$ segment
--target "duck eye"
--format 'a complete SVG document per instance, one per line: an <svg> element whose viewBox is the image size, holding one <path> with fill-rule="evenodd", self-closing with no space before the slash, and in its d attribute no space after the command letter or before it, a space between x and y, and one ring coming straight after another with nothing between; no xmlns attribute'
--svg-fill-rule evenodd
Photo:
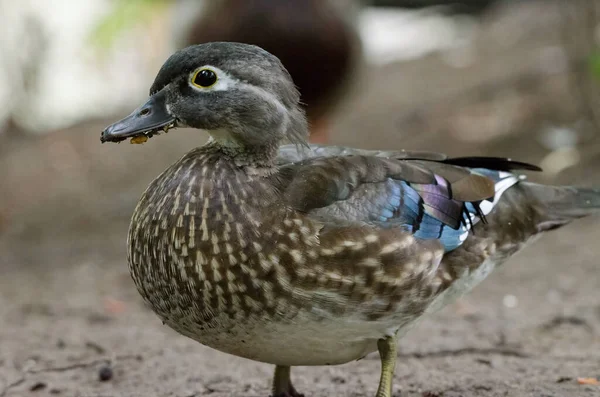
<svg viewBox="0 0 600 397"><path fill-rule="evenodd" d="M208 88L214 85L217 80L217 76L213 70L207 69L202 69L193 74L192 82L195 86L203 88Z"/></svg>

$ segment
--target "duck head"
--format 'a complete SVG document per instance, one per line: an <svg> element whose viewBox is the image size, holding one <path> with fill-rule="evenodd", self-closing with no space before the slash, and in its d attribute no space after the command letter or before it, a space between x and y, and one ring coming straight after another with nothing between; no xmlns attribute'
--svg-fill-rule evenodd
<svg viewBox="0 0 600 397"><path fill-rule="evenodd" d="M174 127L185 126L207 131L217 144L229 147L247 148L278 145L285 139L294 143L305 143L308 133L305 115L299 104L299 94L289 74L277 58L259 47L246 44L227 42L213 42L186 47L170 56L160 70L151 87L149 100L128 116L106 128L101 135L101 142L117 142L130 138L142 140Z"/></svg>

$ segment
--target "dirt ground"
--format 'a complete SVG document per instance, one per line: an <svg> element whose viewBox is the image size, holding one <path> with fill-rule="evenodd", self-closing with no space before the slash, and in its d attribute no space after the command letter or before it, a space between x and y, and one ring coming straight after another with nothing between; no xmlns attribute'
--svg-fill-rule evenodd
<svg viewBox="0 0 600 397"><path fill-rule="evenodd" d="M99 131L111 120L102 120L38 138L24 137L11 130L0 139L0 309L0 396L68 396L97 397L156 396L267 397L272 367L220 353L174 333L144 306L129 277L125 259L125 239L129 218L140 194L152 178L191 147L201 144L205 137L191 131L179 131L141 145L99 145ZM489 277L467 297L428 318L401 340L395 380L395 396L417 397L533 396L537 397L600 396L600 386L578 384L577 377L600 377L600 219L592 216L546 235ZM528 44L536 48L552 45L552 36L541 32L520 47L512 44L510 54L519 53L519 67L494 69L493 65L507 65L508 48L493 51L496 58L484 57L491 66L479 68L495 75L509 68L517 77L507 75L502 84L489 86L485 72L475 82L472 70L463 68L459 78L445 79L443 93L433 88L445 73L453 73L436 58L406 65L386 67L371 74L370 90L354 98L333 121L333 141L366 147L399 147L444 151L451 154L486 154L510 156L538 164L549 153L540 142L540 133L548 123L561 126L581 125L581 116L569 101L566 73L542 74L535 66ZM362 360L341 366L294 368L292 375L297 388L308 396L372 396L376 390L380 365L376 353ZM596 137L580 134L581 163L559 174L531 176L538 180L600 186L600 153ZM448 101L450 95L461 100Z"/></svg>

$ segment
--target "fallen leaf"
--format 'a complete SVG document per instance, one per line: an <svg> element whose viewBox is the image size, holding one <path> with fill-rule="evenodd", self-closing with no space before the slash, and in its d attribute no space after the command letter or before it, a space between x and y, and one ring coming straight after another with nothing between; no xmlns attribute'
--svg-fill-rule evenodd
<svg viewBox="0 0 600 397"><path fill-rule="evenodd" d="M104 302L104 307L106 311L107 312L111 314L119 314L125 311L125 303L119 300L112 298L106 298Z"/></svg>
<svg viewBox="0 0 600 397"><path fill-rule="evenodd" d="M577 380L578 384L583 385L600 385L600 381L598 379L594 378L584 378L579 377Z"/></svg>

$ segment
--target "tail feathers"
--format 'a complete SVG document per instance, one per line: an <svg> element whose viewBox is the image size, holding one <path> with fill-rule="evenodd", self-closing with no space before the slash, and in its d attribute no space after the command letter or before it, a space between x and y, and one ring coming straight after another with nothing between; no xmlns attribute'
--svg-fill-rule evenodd
<svg viewBox="0 0 600 397"><path fill-rule="evenodd" d="M587 188L568 186L550 186L531 183L526 183L529 191L541 206L539 210L541 217L541 221L537 228L541 231L545 231L559 227L576 219L590 215L600 211L600 188Z"/></svg>

